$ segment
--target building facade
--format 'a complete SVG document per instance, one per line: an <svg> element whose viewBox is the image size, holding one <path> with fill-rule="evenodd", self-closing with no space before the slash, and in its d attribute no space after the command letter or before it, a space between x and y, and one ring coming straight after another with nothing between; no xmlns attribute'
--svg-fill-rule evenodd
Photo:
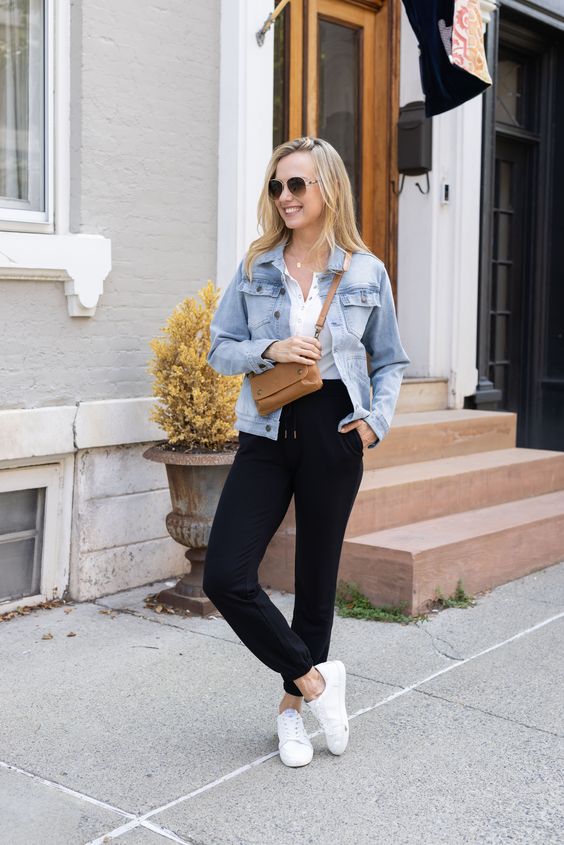
<svg viewBox="0 0 564 845"><path fill-rule="evenodd" d="M162 6L105 0L16 0L0 4L0 40L5 44L0 71L0 270L0 608L67 594L80 601L185 572L185 556L163 527L170 500L163 468L140 457L148 444L163 437L150 418L149 344L176 304L212 278L225 286L256 231L256 204L266 163L276 142L302 134L318 134L333 142L343 155L353 183L362 236L387 265L394 287L402 340L411 360L398 410L482 408L518 411L521 444L564 449L564 309L558 220L562 226L561 165L556 154L562 129L564 2L481 2L493 89L458 108L433 118L432 166L427 178L407 176L399 194L397 147L399 108L422 99L417 42L398 0L291 0L259 45L256 34L273 9L273 0L173 0Z"/></svg>

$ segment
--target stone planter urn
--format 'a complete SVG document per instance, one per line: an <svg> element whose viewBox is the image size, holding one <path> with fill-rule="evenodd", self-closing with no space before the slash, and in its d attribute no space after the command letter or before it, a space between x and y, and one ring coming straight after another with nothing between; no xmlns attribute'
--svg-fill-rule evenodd
<svg viewBox="0 0 564 845"><path fill-rule="evenodd" d="M219 452L184 452L167 449L165 444L156 444L143 453L143 458L165 464L171 498L172 510L166 517L167 530L174 540L188 548L185 555L190 564L190 571L181 578L174 587L161 591L157 597L161 603L188 610L202 616L214 611L215 607L202 589L205 556L212 522L223 486L236 453L236 449Z"/></svg>

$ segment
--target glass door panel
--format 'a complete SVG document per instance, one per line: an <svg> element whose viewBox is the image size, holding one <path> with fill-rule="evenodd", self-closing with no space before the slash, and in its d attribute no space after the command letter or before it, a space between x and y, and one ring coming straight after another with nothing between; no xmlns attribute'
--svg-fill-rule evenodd
<svg viewBox="0 0 564 845"><path fill-rule="evenodd" d="M351 183L356 203L357 223L361 218L361 188L362 180L360 152L362 135L360 126L361 114L360 102L361 80L361 28L344 25L318 17L318 135L329 142L338 150L344 161Z"/></svg>

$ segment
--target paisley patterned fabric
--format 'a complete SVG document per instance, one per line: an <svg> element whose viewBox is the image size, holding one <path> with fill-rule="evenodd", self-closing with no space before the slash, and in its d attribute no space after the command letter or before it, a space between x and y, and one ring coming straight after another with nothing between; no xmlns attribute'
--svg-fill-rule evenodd
<svg viewBox="0 0 564 845"><path fill-rule="evenodd" d="M488 84L492 82L487 66L483 38L483 26L479 0L455 0L452 33L452 62L464 70L478 77Z"/></svg>

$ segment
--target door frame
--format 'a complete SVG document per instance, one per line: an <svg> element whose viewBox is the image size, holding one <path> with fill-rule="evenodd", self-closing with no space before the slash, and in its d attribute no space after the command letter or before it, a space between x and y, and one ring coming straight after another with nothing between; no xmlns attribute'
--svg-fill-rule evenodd
<svg viewBox="0 0 564 845"><path fill-rule="evenodd" d="M398 183L397 162L397 121L399 113L399 77L401 0L292 0L284 10L283 15L288 14L287 42L298 47L290 58L287 78L288 92L288 134L289 138L316 134L317 110L317 90L315 84L317 68L316 15L342 23L357 24L364 19L365 25L373 26L377 48L376 55L387 55L384 64L385 78L381 75L382 66L368 56L361 60L361 78L368 67L369 83L362 86L362 172L363 176L362 235L367 244L386 265L395 295L397 290L397 254L398 198L392 186ZM383 132L377 124L377 115L384 115ZM374 197L373 203L367 202L367 197Z"/></svg>
<svg viewBox="0 0 564 845"><path fill-rule="evenodd" d="M537 284L530 287L524 306L529 308L530 317L524 328L529 357L523 394L528 411L520 429L520 439L529 443L534 440L539 425L541 376L544 365L544 335L548 281L550 236L548 226L552 201L551 162L553 153L550 127L553 117L553 85L556 63L555 48L546 42L548 35L530 26L528 18L505 9L500 19L499 9L493 14L487 33L487 59L489 67L494 69L492 76L494 83L484 94L483 119L482 189L482 212L481 217L477 360L479 380L475 394L467 399L467 406L494 410L499 407L501 393L489 379L490 323L490 306L492 294L493 210L496 143L496 136L531 138L538 147L538 153L532 157L533 183L537 187L532 197L533 209L532 253L526 271ZM501 124L496 125L495 116L497 73L500 41L505 46L527 53L538 60L538 90L543 95L538 97L539 107L537 131L538 140L525 130L514 130Z"/></svg>

